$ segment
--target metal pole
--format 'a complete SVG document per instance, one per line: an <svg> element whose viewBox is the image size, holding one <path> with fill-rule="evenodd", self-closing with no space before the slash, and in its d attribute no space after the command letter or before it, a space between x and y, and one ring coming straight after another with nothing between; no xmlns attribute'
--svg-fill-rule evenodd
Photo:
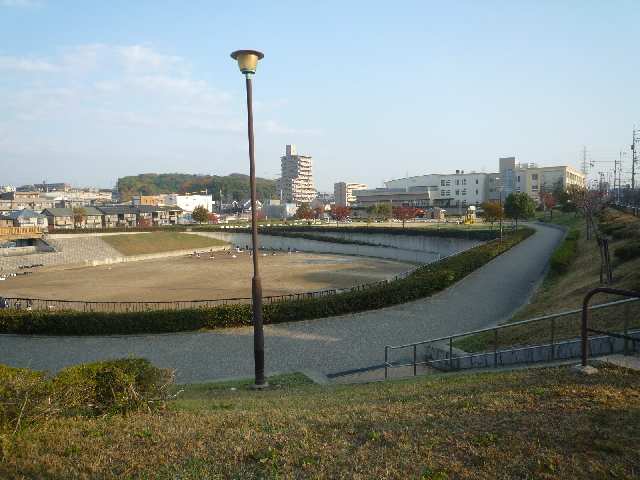
<svg viewBox="0 0 640 480"><path fill-rule="evenodd" d="M385 377L384 375L385 381L388 377L388 351L389 347L387 346L385 346Z"/></svg>
<svg viewBox="0 0 640 480"><path fill-rule="evenodd" d="M554 316L551 320L551 360L553 361L555 358L555 318Z"/></svg>
<svg viewBox="0 0 640 480"><path fill-rule="evenodd" d="M495 328L494 331L494 368L497 368L498 364L498 328Z"/></svg>
<svg viewBox="0 0 640 480"><path fill-rule="evenodd" d="M252 100L252 82L250 74L246 74L247 109L248 115L248 133L250 168L250 174L252 233L253 259L252 298L253 323L254 333L255 386L261 387L266 385L265 377L264 354L264 339L262 309L262 289L259 268L257 216L257 196L255 170L254 138Z"/></svg>
<svg viewBox="0 0 640 480"><path fill-rule="evenodd" d="M417 347L414 343L413 348L413 375L416 376L417 374L417 367L416 363L417 359Z"/></svg>

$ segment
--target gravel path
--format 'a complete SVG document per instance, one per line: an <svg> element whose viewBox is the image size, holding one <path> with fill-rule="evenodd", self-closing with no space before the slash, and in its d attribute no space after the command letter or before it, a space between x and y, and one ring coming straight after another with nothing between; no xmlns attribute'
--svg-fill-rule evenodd
<svg viewBox="0 0 640 480"><path fill-rule="evenodd" d="M448 289L428 298L384 309L356 314L265 327L267 373L312 370L326 374L378 365L384 361L384 345L400 344L490 326L506 319L527 301L544 272L550 255L563 236L562 230L541 225L534 225L537 233ZM0 335L0 363L54 371L68 365L99 359L129 356L144 356L159 366L176 368L178 382L197 382L215 379L253 376L252 328L237 328L210 332L128 336L60 337Z"/></svg>

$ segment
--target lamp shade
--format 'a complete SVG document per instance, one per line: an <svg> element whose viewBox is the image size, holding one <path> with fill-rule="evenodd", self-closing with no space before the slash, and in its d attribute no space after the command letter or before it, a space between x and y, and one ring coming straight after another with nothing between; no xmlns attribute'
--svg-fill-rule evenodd
<svg viewBox="0 0 640 480"><path fill-rule="evenodd" d="M244 74L255 74L256 69L258 61L264 57L264 54L258 51L254 50L238 50L231 53L231 57L236 60L237 60L240 71Z"/></svg>

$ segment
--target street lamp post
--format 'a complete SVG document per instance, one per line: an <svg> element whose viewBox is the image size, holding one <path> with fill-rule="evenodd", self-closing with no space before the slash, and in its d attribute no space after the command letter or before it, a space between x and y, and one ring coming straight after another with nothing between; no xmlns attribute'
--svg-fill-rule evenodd
<svg viewBox="0 0 640 480"><path fill-rule="evenodd" d="M264 339L262 309L262 289L259 271L259 252L257 218L257 196L255 172L254 139L252 100L252 77L255 73L258 61L264 57L263 53L253 50L239 50L231 53L231 57L237 61L241 72L245 75L246 81L248 124L248 134L250 169L251 210L252 224L253 267L252 290L252 303L254 338L255 388L262 388L266 387L264 360Z"/></svg>

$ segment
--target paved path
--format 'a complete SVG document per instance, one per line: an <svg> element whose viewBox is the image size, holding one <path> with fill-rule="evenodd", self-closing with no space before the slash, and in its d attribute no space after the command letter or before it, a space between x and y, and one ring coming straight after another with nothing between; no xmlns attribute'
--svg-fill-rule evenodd
<svg viewBox="0 0 640 480"><path fill-rule="evenodd" d="M326 374L378 365L383 362L384 344L400 344L490 326L505 319L526 302L545 270L549 256L562 237L562 230L542 225L535 225L536 234L466 277L452 287L428 298L384 309L356 314L269 326L265 328L267 373L312 370ZM130 356L144 356L159 366L176 368L178 382L195 382L224 378L253 376L252 334L251 327L198 333L122 336L76 337L57 337L0 335L0 363L55 371L64 366L97 359Z"/></svg>

